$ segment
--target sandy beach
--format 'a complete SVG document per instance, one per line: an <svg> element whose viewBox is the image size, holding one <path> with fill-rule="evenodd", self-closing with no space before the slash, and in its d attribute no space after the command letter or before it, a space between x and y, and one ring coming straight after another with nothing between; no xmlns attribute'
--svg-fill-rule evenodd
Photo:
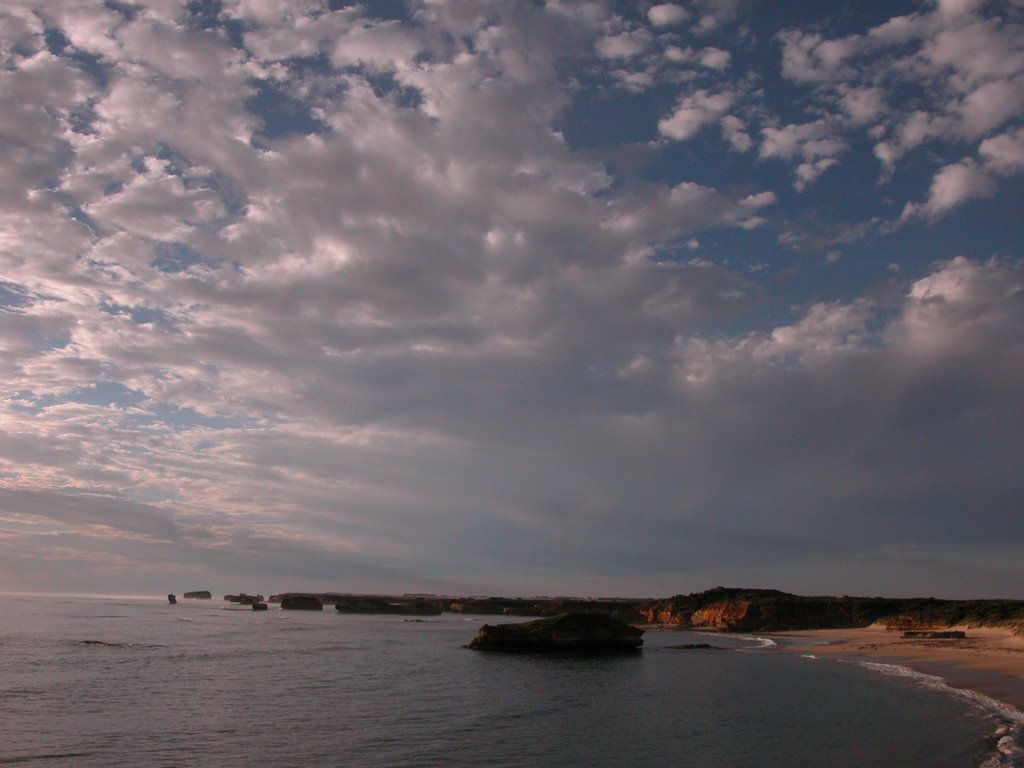
<svg viewBox="0 0 1024 768"><path fill-rule="evenodd" d="M948 629L965 631L965 639L903 638L901 632L887 630L879 625L861 629L825 630L773 633L777 637L790 639L785 643L779 643L782 651L843 658L860 659L903 665L916 671L941 677L951 686L978 692L1024 712L1024 639L1006 630L986 628L952 627Z"/></svg>

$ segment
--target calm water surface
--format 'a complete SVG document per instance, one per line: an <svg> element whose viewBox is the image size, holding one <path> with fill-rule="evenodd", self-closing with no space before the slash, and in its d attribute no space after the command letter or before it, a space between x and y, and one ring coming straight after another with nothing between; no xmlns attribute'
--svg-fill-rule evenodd
<svg viewBox="0 0 1024 768"><path fill-rule="evenodd" d="M504 619L447 615L413 623L402 618L280 611L227 610L221 600L167 604L154 600L0 597L0 763L51 766L545 766L816 767L960 768L1019 764L996 749L1000 728L1015 727L1005 715L915 678L883 675L879 671L760 648L756 638L716 637L709 642L736 647L733 651L672 651L667 645L710 640L691 633L647 631L642 655L608 658L556 658L478 653L463 648L481 624Z"/></svg>

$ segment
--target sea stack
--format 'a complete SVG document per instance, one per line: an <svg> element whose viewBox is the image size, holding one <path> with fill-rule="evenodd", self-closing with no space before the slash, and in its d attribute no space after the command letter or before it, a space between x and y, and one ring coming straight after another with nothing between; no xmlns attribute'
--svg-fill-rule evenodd
<svg viewBox="0 0 1024 768"><path fill-rule="evenodd" d="M169 604L174 605L177 603L176 595L172 594L168 594L167 596L168 602Z"/></svg>
<svg viewBox="0 0 1024 768"><path fill-rule="evenodd" d="M308 610L323 611L323 605L319 598L313 595L295 594L282 596L281 609L298 610Z"/></svg>
<svg viewBox="0 0 1024 768"><path fill-rule="evenodd" d="M514 624L484 625L477 636L467 647L478 650L533 652L557 652L616 653L640 651L643 641L643 631L635 628L608 615L579 613L575 614L566 614Z"/></svg>

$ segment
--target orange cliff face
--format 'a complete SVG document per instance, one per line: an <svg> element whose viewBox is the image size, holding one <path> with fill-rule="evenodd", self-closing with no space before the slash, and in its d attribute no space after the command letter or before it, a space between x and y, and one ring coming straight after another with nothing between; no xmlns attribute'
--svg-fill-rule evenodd
<svg viewBox="0 0 1024 768"><path fill-rule="evenodd" d="M653 603L640 606L638 610L646 623L668 625L689 626L690 611L680 612L679 608L671 603L667 605L663 603Z"/></svg>
<svg viewBox="0 0 1024 768"><path fill-rule="evenodd" d="M693 613L690 620L693 627L698 628L712 629L731 632L756 629L763 621L762 611L757 605L745 600L717 602L707 606Z"/></svg>
<svg viewBox="0 0 1024 768"><path fill-rule="evenodd" d="M760 608L748 600L724 600L709 604L693 611L691 606L671 602L667 603L655 603L641 606L640 611L646 622L654 624L674 625L679 627L731 632L752 630L760 626L764 618Z"/></svg>

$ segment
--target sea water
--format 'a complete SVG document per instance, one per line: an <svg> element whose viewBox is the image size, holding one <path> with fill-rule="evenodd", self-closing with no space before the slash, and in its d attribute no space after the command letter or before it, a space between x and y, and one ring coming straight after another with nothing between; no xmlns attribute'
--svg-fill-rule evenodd
<svg viewBox="0 0 1024 768"><path fill-rule="evenodd" d="M962 695L925 676L785 653L760 639L648 630L643 653L623 656L555 657L485 653L463 649L481 625L507 619L447 614L413 622L398 616L339 615L327 607L323 612L239 610L220 601L185 601L175 606L153 600L0 596L0 765L110 766L539 766L828 767L958 768L1013 765L1018 713L984 699ZM670 645L709 642L730 650L671 650Z"/></svg>

